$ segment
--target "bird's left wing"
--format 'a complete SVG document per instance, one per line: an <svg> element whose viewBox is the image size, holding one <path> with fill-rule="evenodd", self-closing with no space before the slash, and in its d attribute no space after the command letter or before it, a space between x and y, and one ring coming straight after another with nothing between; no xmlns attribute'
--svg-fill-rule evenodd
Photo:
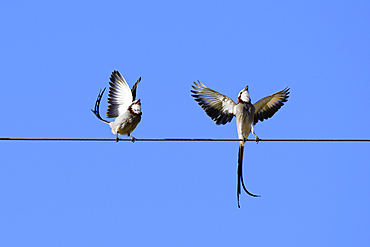
<svg viewBox="0 0 370 247"><path fill-rule="evenodd" d="M132 102L133 100L133 96L129 86L123 77L118 71L114 71L111 76L109 84L110 84L109 92L108 97L108 104L109 102L107 113L107 117L110 118L116 117L123 114L128 108Z"/></svg>
<svg viewBox="0 0 370 247"><path fill-rule="evenodd" d="M254 120L254 124L256 124L260 119L260 121L264 121L264 120L272 117L284 104L284 102L286 102L289 97L289 89L287 86L286 88L280 91L269 96L265 97L254 104L255 109Z"/></svg>
<svg viewBox="0 0 370 247"><path fill-rule="evenodd" d="M131 90L133 99L134 102L136 100L136 96L137 86L140 81L141 81L141 76L134 85Z"/></svg>
<svg viewBox="0 0 370 247"><path fill-rule="evenodd" d="M231 121L234 115L234 110L236 103L231 99L225 95L221 94L214 90L207 87L198 80L198 83L194 82L195 85L191 85L194 90L191 90L192 95L198 103L205 111L208 116L212 118L212 120L216 122L217 125L223 124L223 125Z"/></svg>

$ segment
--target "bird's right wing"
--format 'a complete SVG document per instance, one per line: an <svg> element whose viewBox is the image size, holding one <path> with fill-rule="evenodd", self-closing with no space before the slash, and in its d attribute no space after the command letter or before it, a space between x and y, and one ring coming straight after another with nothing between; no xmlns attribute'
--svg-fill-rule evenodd
<svg viewBox="0 0 370 247"><path fill-rule="evenodd" d="M198 80L198 83L194 82L195 85L191 85L194 90L191 90L192 95L198 103L205 111L208 116L212 118L212 120L216 122L217 125L223 124L223 125L231 121L234 115L234 109L236 104L233 100L226 96L217 92L217 91L211 89L207 87Z"/></svg>
<svg viewBox="0 0 370 247"><path fill-rule="evenodd" d="M131 104L133 100L133 96L129 86L123 77L118 71L114 71L111 76L109 84L110 84L109 92L108 97L108 104L107 117L109 118L113 118L123 114L128 108ZM135 88L135 93L136 91L136 86Z"/></svg>

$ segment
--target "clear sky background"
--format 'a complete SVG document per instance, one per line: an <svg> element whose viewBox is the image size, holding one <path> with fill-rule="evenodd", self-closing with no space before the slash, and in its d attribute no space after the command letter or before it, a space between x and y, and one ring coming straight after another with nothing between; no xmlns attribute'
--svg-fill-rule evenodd
<svg viewBox="0 0 370 247"><path fill-rule="evenodd" d="M0 52L1 108L0 137L114 138L109 126L99 121L91 112L100 89L107 87L111 71L119 70L131 87L141 75L137 96L142 102L142 120L132 135L138 138L238 138L234 120L225 126L217 126L190 96L191 83L197 80L235 100L240 90L249 84L252 103L289 85L291 92L289 100L274 117L255 126L256 134L261 138L369 138L370 50L370 4L369 0L357 1L191 1L15 1L3 2L0 11L1 48ZM249 191L263 196L259 199L241 194L241 209L237 207L236 194L237 142L160 143L155 142L46 142L1 141L0 192L0 246L370 246L370 184L369 143L331 143L247 142L244 157L244 178ZM107 102L105 93L101 106L101 114L105 116Z"/></svg>

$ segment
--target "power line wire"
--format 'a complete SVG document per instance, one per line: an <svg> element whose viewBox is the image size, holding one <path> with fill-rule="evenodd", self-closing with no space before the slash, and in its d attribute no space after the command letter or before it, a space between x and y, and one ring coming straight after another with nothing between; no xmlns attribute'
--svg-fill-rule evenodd
<svg viewBox="0 0 370 247"><path fill-rule="evenodd" d="M313 139L308 139L292 138L282 139L276 138L278 139L260 139L259 142L320 142L370 142L370 139L339 139L341 138L336 139L331 138L327 139L323 138ZM229 139L207 138L139 138L134 141L159 142L192 142L221 141L242 141L239 139ZM0 141L116 141L116 138L0 138ZM133 141L130 139L119 139L119 141ZM255 142L255 139L248 139L245 141L251 141Z"/></svg>

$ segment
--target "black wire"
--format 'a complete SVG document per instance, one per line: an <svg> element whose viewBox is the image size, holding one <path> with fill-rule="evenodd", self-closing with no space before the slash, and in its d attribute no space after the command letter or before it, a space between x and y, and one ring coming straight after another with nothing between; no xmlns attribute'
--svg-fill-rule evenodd
<svg viewBox="0 0 370 247"><path fill-rule="evenodd" d="M115 143L116 139L114 138L0 138L0 141L114 141ZM303 139L295 138L291 139L259 139L260 142L266 141L267 142L370 142L370 139ZM198 142L211 141L242 141L239 139L228 139L206 138L139 138L134 141L152 141L163 142L167 141L188 142L193 142L200 141ZM121 141L132 141L131 137L130 139L118 139ZM249 139L245 140L254 142L256 139Z"/></svg>

